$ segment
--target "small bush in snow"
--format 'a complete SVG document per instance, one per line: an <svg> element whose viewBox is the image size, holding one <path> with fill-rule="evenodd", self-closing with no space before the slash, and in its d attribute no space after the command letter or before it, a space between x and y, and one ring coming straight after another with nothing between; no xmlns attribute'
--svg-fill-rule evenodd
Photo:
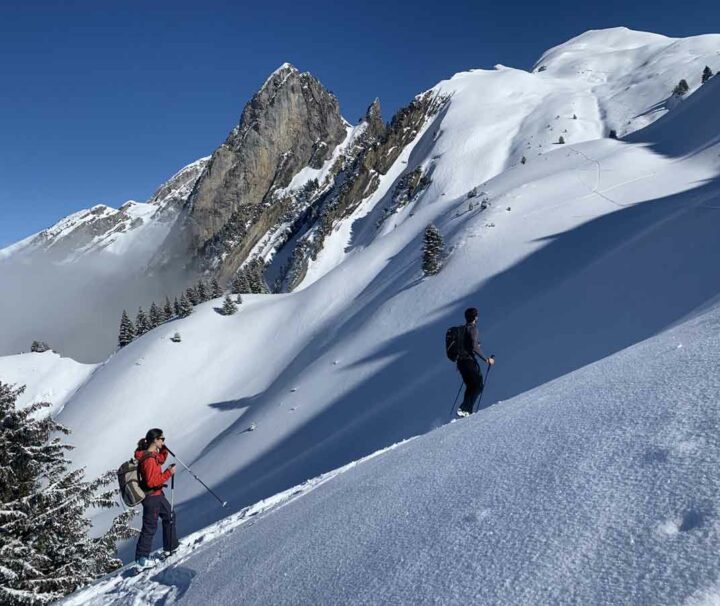
<svg viewBox="0 0 720 606"><path fill-rule="evenodd" d="M51 350L50 346L45 342L41 341L33 341L31 345L31 352L36 353L41 353Z"/></svg>
<svg viewBox="0 0 720 606"><path fill-rule="evenodd" d="M560 136L558 142L558 144L565 144L565 140L563 136Z"/></svg>
<svg viewBox="0 0 720 606"><path fill-rule="evenodd" d="M704 71L703 69L701 80L702 84L706 83L709 79L713 77L713 73L709 66L705 66Z"/></svg>
<svg viewBox="0 0 720 606"><path fill-rule="evenodd" d="M177 333L174 333L173 337L171 337L171 341L176 343L180 343L181 341L181 336L179 332L175 332Z"/></svg>
<svg viewBox="0 0 720 606"><path fill-rule="evenodd" d="M681 79L680 81L673 90L673 94L677 96L684 96L689 90L689 85L685 79Z"/></svg>
<svg viewBox="0 0 720 606"><path fill-rule="evenodd" d="M238 308L236 303L231 299L229 295L226 295L224 301L223 300L222 313L224 315L232 315L237 312Z"/></svg>
<svg viewBox="0 0 720 606"><path fill-rule="evenodd" d="M611 129L609 133L609 138L614 139L618 139L617 133L616 130L612 129Z"/></svg>
<svg viewBox="0 0 720 606"><path fill-rule="evenodd" d="M527 160L525 156L522 156L521 160L521 164L526 164Z"/></svg>

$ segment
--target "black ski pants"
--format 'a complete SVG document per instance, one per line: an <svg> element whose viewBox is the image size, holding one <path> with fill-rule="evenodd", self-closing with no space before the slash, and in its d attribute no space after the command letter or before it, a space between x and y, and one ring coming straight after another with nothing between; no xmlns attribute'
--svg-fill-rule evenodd
<svg viewBox="0 0 720 606"><path fill-rule="evenodd" d="M163 550L172 552L178 545L173 514L169 503L163 494L158 495L149 495L142 501L143 509L142 527L136 548L135 559L142 557L148 557L152 549L153 540L158 524L158 518L162 519L163 533Z"/></svg>
<svg viewBox="0 0 720 606"><path fill-rule="evenodd" d="M476 412L475 407L484 387L482 374L478 362L473 358L463 358L458 360L457 367L462 377L465 387L464 399L459 409L470 414Z"/></svg>

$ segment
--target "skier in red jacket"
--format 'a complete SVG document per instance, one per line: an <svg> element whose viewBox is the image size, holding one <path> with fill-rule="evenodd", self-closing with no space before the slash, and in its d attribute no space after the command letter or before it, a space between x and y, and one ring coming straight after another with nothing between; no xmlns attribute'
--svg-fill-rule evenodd
<svg viewBox="0 0 720 606"><path fill-rule="evenodd" d="M164 495L163 490L165 484L175 473L175 464L170 465L164 472L162 466L168 457L168 451L164 444L165 438L161 429L155 428L149 430L144 438L139 441L135 456L140 463L139 467L141 482L148 495L142 500L143 510L143 524L136 548L135 559L139 569L148 568L153 565L148 558L152 548L152 544L158 522L158 516L162 520L163 530L163 549L166 555L171 554L178 546L171 507Z"/></svg>

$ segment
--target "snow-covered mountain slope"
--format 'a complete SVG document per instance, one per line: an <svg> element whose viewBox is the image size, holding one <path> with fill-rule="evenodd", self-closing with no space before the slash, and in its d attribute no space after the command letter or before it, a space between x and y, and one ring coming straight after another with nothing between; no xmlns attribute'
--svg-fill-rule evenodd
<svg viewBox="0 0 720 606"><path fill-rule="evenodd" d="M61 410L65 403L90 376L97 366L92 364L81 364L69 358L61 356L51 351L40 353L29 353L0 357L0 379L5 383L17 385L25 385L27 389L18 397L17 406L23 407L36 402L50 402L53 406L48 410L52 414L56 414Z"/></svg>
<svg viewBox="0 0 720 606"><path fill-rule="evenodd" d="M478 185L482 189L486 180L520 164L524 157L529 164L557 147L561 136L569 144L607 137L612 130L621 137L651 123L682 102L670 94L681 78L687 78L691 91L698 88L705 64L720 65L720 34L678 39L620 28L587 32L545 53L531 73L498 65L494 70L474 70L460 73L430 89L432 95L451 98L447 107L415 140L389 172L381 178L381 185L350 218L340 223L316 261L311 264L304 286L322 275L356 247L365 247L378 233L383 234L411 212L415 202L462 196ZM427 189L394 215L398 210L393 199L400 177L417 169L432 180ZM368 216L367 229L358 230L357 218ZM375 229L378 220L385 220L384 228Z"/></svg>
<svg viewBox="0 0 720 606"><path fill-rule="evenodd" d="M139 305L146 306L153 300L176 293L179 280L175 273L150 274L145 270L176 220L195 182L207 163L206 157L185 167L160 188L147 203L128 201L116 210L102 204L70 215L52 227L0 251L0 279L3 295L0 299L0 352L4 354L27 350L33 338L46 341L63 354L85 362L102 360L115 349L120 315L124 307L134 314Z"/></svg>
<svg viewBox="0 0 720 606"><path fill-rule="evenodd" d="M568 144L605 137L613 130L622 136L650 123L681 102L670 93L681 77L687 80L692 92L698 87L703 66L720 69L720 35L676 39L618 28L588 32L545 53L532 73L504 67L460 73L419 96L385 127L374 102L360 127L350 130L339 115L334 98L313 78L286 64L272 75L249 104L242 120L215 154L184 169L147 205L129 204L116 211L102 205L72 216L47 231L0 252L0 284L13 294L0 302L0 353L16 353L34 339L46 340L64 354L88 362L100 362L114 350L119 315L125 306L131 309L179 291L188 277L180 268L202 266L224 277L255 254L273 263L267 276L285 289L309 286L356 251L366 248L423 205L456 199L525 159L529 165L556 147L561 135ZM286 109L303 106L327 136L306 130L307 115ZM196 235L190 248L167 234ZM306 191L311 174L322 181L316 190ZM326 100L321 107L312 100L318 95ZM49 297L55 304L49 309L44 303ZM203 172L210 161L216 169ZM253 204L240 203L249 195Z"/></svg>
<svg viewBox="0 0 720 606"><path fill-rule="evenodd" d="M446 426L278 495L187 537L177 556L157 568L132 578L120 572L62 601L65 605L210 604L492 604L496 605L577 604L636 604L706 606L720 601L720 520L717 503L720 463L718 399L720 395L720 306L664 333L452 425ZM217 463L227 455L216 453Z"/></svg>
<svg viewBox="0 0 720 606"><path fill-rule="evenodd" d="M74 429L75 456L92 477L123 460L148 427L162 427L176 451L237 510L316 475L447 421L460 378L443 354L444 329L461 321L464 307L478 305L486 351L499 356L484 397L486 404L512 397L657 334L699 311L720 296L716 275L720 257L717 235L720 224L720 116L716 113L720 84L716 77L646 131L637 132L630 141L601 140L565 145L490 179L476 197L424 199L384 222L383 232L305 288L291 294L247 296L237 315L226 317L214 312L221 300L202 304L189 318L165 324L127 346L96 371L64 408L59 420ZM182 481L176 491L186 530L195 530L225 514L194 482ZM421 233L433 221L444 235L450 253L439 275L423 279L420 270ZM358 218L351 232L361 234L369 218ZM168 339L177 330L183 335L181 344ZM103 457L97 457L97 442L103 443Z"/></svg>

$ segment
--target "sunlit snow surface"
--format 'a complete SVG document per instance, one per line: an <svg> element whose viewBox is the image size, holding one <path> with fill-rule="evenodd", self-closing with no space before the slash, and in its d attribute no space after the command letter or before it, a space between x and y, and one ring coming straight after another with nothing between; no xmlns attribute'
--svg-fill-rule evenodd
<svg viewBox="0 0 720 606"><path fill-rule="evenodd" d="M110 577L69 600L66 604L509 604L597 604L710 605L720 600L720 516L717 499L720 482L720 374L720 309L715 309L679 327L534 390L401 445L361 463L303 484L186 538L177 559L137 578Z"/></svg>
<svg viewBox="0 0 720 606"><path fill-rule="evenodd" d="M557 601L580 603L676 603L698 590L689 605L711 600L718 582L705 565L717 567L714 508L717 419L716 349L710 347L715 314L684 328L696 336L669 341L661 334L711 308L719 300L720 234L720 78L713 79L684 100L652 111L663 118L621 140L566 138L567 143L518 163L525 141L507 143L513 124L500 120L501 133L486 129L484 98L511 107L518 95L501 96L522 80L543 87L576 60L583 36L552 52L545 71L532 74L506 69L460 74L438 87L457 86L448 106L430 122L369 199L330 236L301 290L292 294L244 296L237 315L217 315L220 299L199 305L190 317L160 326L109 358L66 403L59 419L73 429L74 461L94 476L120 464L149 427L163 427L169 443L230 505L225 511L187 474L179 474L175 497L184 534L196 531L252 504L409 437L424 434L448 421L460 378L443 353L444 330L461 321L463 308L478 305L484 349L498 356L482 405L504 401L475 418L427 436L358 468L267 518L326 499L345 517L345 537L332 511L284 522L284 533L264 532L251 541L260 525L243 527L245 554L232 552L234 593L255 601L313 603L316 585L326 591L328 602L412 601L414 586L420 599L464 603L492 603L554 603L553 590L568 589ZM623 110L630 117L659 102L686 71L718 54L717 35L682 41L610 29L602 60L613 66L652 43L666 68L656 90L650 72L631 86L641 100ZM396 178L418 166L431 169L432 184L423 195L376 227ZM433 221L445 237L447 256L442 272L423 279L420 264L422 232ZM200 591L223 591L222 586L200 585L179 569L157 591ZM558 120L578 122L577 138L592 138L592 127L573 119L569 105ZM520 130L542 126L553 103L537 99L538 118ZM699 443L681 433L684 420L698 423ZM425 536L405 542L392 523L412 537L411 521ZM597 45L589 45L584 56L598 70ZM436 525L442 539L436 553L428 542ZM362 474L388 478L384 491ZM211 565L187 565L212 579ZM417 555L399 564L399 552L414 549ZM656 338L628 352L597 362L652 337ZM674 386L696 399L675 398ZM690 80L696 89L701 67ZM627 566L612 568L612 557ZM182 343L169 339L178 330Z"/></svg>

